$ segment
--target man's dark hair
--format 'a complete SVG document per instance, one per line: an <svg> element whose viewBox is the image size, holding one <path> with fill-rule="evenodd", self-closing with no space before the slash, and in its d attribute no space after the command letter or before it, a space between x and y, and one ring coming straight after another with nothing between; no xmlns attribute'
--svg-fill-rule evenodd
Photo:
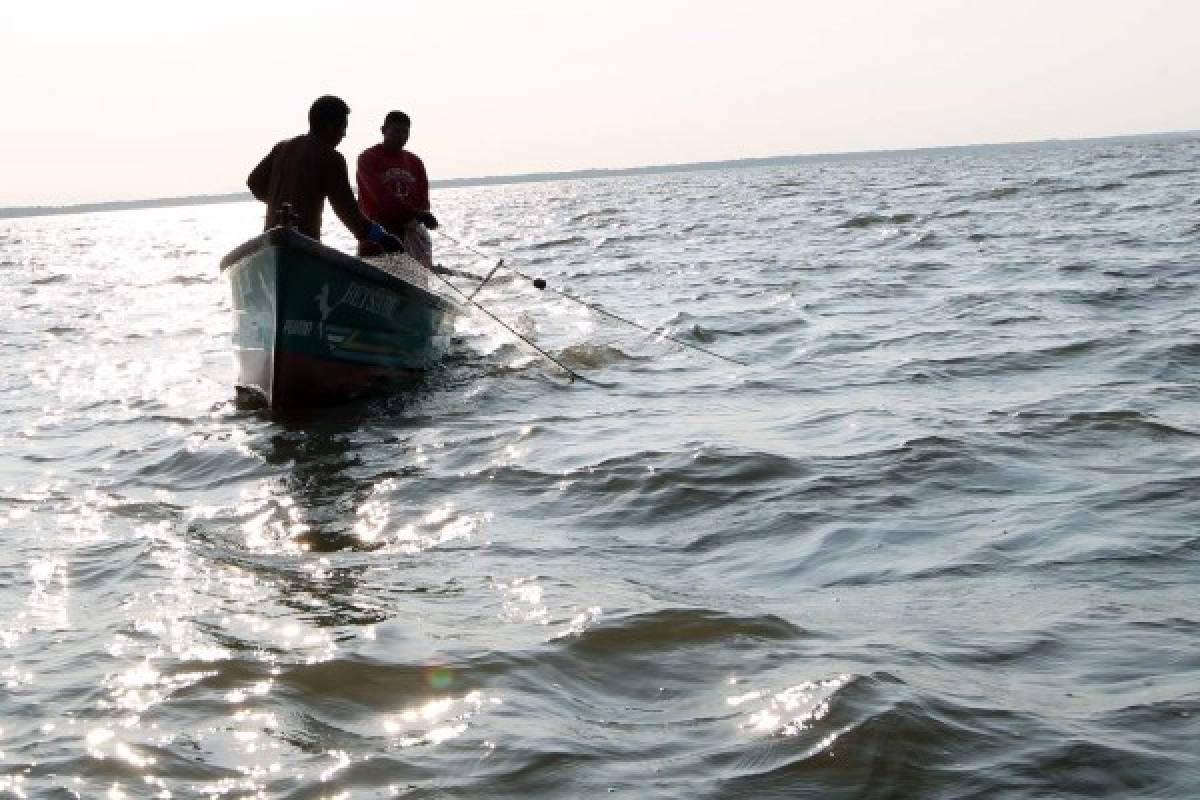
<svg viewBox="0 0 1200 800"><path fill-rule="evenodd" d="M401 124L408 127L411 127L410 117L403 111L393 110L388 112L383 123L383 128L393 124Z"/></svg>
<svg viewBox="0 0 1200 800"><path fill-rule="evenodd" d="M318 130L333 126L339 126L348 119L350 108L343 100L338 97L330 95L325 95L318 98L312 105L308 113L309 126L311 130Z"/></svg>

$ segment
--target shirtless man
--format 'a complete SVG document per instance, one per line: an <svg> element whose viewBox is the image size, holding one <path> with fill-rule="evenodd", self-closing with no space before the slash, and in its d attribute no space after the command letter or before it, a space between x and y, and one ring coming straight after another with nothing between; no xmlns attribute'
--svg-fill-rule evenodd
<svg viewBox="0 0 1200 800"><path fill-rule="evenodd" d="M335 149L345 136L350 108L339 98L328 95L317 98L308 112L309 130L307 134L279 142L248 176L247 185L257 199L267 204L264 230L279 225L278 213L285 203L291 205L299 232L316 240L320 239L322 214L326 198L337 215L360 242L369 242L379 249L374 252L394 252L403 250L403 242L359 210L350 185L345 158Z"/></svg>
<svg viewBox="0 0 1200 800"><path fill-rule="evenodd" d="M424 165L419 157L405 149L410 134L411 124L408 115L401 111L391 111L386 116L382 127L383 141L365 150L358 158L356 175L359 192L359 206L363 214L378 220L388 228L404 238L406 252L428 268L432 268L432 246L426 229L437 229L438 221L430 211L429 184ZM359 255L374 255L380 252L378 246L369 241L359 241Z"/></svg>

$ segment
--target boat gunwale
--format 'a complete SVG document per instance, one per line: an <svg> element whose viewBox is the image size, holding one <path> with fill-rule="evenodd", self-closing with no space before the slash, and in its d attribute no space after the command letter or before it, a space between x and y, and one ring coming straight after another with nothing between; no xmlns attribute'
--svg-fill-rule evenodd
<svg viewBox="0 0 1200 800"><path fill-rule="evenodd" d="M222 272L233 268L254 254L272 247L297 250L316 257L332 266L404 294L415 295L416 299L442 311L454 314L461 313L460 307L452 301L413 284L363 260L327 246L290 228L274 227L236 247L220 260L220 268Z"/></svg>

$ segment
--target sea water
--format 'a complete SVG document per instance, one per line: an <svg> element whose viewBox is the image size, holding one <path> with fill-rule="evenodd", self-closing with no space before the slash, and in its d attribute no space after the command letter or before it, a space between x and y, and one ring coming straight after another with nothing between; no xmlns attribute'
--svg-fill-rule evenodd
<svg viewBox="0 0 1200 800"><path fill-rule="evenodd" d="M435 237L441 264L483 274L499 259L550 285L543 293L505 269L476 298L520 333L594 383L575 382L480 313L462 319L447 361L416 390L281 419L234 402L229 288L216 262L260 227L261 207L249 203L0 220L0 532L0 796L234 798L859 798L1194 797L1200 780L1200 139L1183 136L808 159L788 165L434 191L444 230L483 256ZM597 314L553 290L745 363L739 367ZM329 214L325 241L350 250L351 238Z"/></svg>

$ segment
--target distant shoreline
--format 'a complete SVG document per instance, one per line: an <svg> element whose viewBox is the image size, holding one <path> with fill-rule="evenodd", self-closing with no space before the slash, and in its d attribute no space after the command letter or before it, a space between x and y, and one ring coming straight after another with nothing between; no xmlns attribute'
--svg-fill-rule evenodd
<svg viewBox="0 0 1200 800"><path fill-rule="evenodd" d="M1200 130L1064 139L1055 139L983 144L956 145L916 148L791 155L618 168L590 169L437 180L431 181L432 188L459 188L567 180L583 180L601 178L777 166L824 160L846 160L881 156L912 155L1005 148L1033 147L1057 144L1066 145L1091 142L1108 142L1115 143L1154 140L1174 141L1200 137ZM123 201L111 201L55 206L24 206L0 208L0 219L216 204L250 201L252 197L247 191L221 194L196 195Z"/></svg>

